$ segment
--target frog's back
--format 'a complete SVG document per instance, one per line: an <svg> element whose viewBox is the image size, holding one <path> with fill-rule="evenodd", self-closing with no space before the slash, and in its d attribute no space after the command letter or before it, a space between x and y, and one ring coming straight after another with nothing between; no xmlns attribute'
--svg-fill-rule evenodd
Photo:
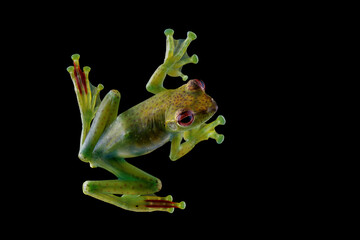
<svg viewBox="0 0 360 240"><path fill-rule="evenodd" d="M146 154L160 147L170 140L170 133L165 130L165 113L167 105L164 99L172 92L168 90L163 93L157 94L120 114L112 124L106 129L95 147L94 152L103 155L114 155L125 158L135 157Z"/></svg>

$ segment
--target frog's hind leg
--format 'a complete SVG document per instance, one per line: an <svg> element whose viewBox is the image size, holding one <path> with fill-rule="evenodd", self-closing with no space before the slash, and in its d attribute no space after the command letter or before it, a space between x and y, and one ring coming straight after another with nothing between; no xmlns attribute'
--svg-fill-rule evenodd
<svg viewBox="0 0 360 240"><path fill-rule="evenodd" d="M89 181L84 182L83 189L84 194L88 195L103 201L127 210L139 212L164 211L172 213L175 208L185 209L185 203L183 202L177 203L172 201L171 195L166 197L150 196L161 189L161 181L158 179L126 162L124 159L113 159L105 161L96 161L98 166L103 168L115 174L119 178L115 180ZM122 196L117 196L117 194L122 194Z"/></svg>
<svg viewBox="0 0 360 240"><path fill-rule="evenodd" d="M118 114L118 110L120 102L120 97L121 99L120 93L116 90L110 90L104 98L98 108L94 119L92 122L90 130L89 130L85 139L80 148L79 154L79 158L83 161L92 163L91 160L93 156L93 151L99 139L105 130L116 118Z"/></svg>

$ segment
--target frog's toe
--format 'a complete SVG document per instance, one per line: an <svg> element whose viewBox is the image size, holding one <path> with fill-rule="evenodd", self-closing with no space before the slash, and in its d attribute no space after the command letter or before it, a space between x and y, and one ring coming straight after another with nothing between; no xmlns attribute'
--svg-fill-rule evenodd
<svg viewBox="0 0 360 240"><path fill-rule="evenodd" d="M191 40L195 40L197 37L197 36L194 32L190 31L188 31L187 34L187 38Z"/></svg>
<svg viewBox="0 0 360 240"><path fill-rule="evenodd" d="M194 53L190 59L191 62L195 64L197 64L199 61L199 59L197 55L195 54Z"/></svg>
<svg viewBox="0 0 360 240"><path fill-rule="evenodd" d="M170 213L173 213L175 209L176 208L181 209L185 209L186 205L187 204L183 201L179 202L173 202L173 199L171 195L166 196L168 197L158 197L154 196L152 197L148 197L145 201L145 207L153 211L166 211Z"/></svg>
<svg viewBox="0 0 360 240"><path fill-rule="evenodd" d="M224 117L221 115L219 115L216 120L210 123L205 126L206 130L206 131L208 134L209 138L215 139L218 144L220 144L224 141L225 137L223 134L218 134L215 129L216 126L221 125L225 125L226 121Z"/></svg>
<svg viewBox="0 0 360 240"><path fill-rule="evenodd" d="M219 124L220 125L225 125L226 121L224 116L220 115L219 115L216 120Z"/></svg>
<svg viewBox="0 0 360 240"><path fill-rule="evenodd" d="M196 64L199 62L199 59L197 55L195 54L193 54L190 58L187 53L185 53L181 60L176 63L171 69L170 67L168 74L173 77L179 77L179 75L182 79L184 81L188 80L188 76L184 74L181 72L182 68L185 64L191 63Z"/></svg>
<svg viewBox="0 0 360 240"><path fill-rule="evenodd" d="M173 36L174 32L174 30L172 29L166 29L164 32L165 35L168 36Z"/></svg>
<svg viewBox="0 0 360 240"><path fill-rule="evenodd" d="M175 69L171 70L168 73L169 76L174 77L181 77L183 81L184 81L188 80L188 76L184 74L179 70Z"/></svg>
<svg viewBox="0 0 360 240"><path fill-rule="evenodd" d="M224 117L225 116L219 115L216 120L208 124L207 126L209 130L213 130L216 126L221 125L225 125L226 121Z"/></svg>
<svg viewBox="0 0 360 240"><path fill-rule="evenodd" d="M211 138L215 139L218 144L221 144L224 140L225 136L223 134L219 134L214 131L214 133L213 131L210 135L210 139Z"/></svg>

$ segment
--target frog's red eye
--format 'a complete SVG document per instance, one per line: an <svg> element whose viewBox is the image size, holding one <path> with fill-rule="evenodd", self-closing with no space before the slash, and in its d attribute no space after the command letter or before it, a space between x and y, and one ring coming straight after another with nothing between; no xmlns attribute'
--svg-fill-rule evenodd
<svg viewBox="0 0 360 240"><path fill-rule="evenodd" d="M195 79L196 82L199 87L203 90L205 90L205 83L201 80Z"/></svg>
<svg viewBox="0 0 360 240"><path fill-rule="evenodd" d="M179 125L183 126L187 126L191 125L194 120L194 116L192 111L185 111L181 113L177 116L177 121Z"/></svg>
<svg viewBox="0 0 360 240"><path fill-rule="evenodd" d="M205 85L203 81L201 80L195 79L193 79L188 82L188 86L187 89L191 91L196 92L201 89L203 91L205 91Z"/></svg>

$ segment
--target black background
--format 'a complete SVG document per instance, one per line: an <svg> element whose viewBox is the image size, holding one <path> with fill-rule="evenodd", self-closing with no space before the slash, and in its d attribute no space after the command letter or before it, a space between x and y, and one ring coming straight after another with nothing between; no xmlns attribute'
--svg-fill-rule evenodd
<svg viewBox="0 0 360 240"><path fill-rule="evenodd" d="M10 38L8 60L13 78L15 98L20 100L19 106L27 113L16 121L22 137L10 140L23 151L14 150L14 155L23 155L15 164L20 174L21 195L14 202L21 213L17 213L14 223L28 224L33 223L63 235L73 231L116 236L126 234L146 234L160 237L169 230L176 236L181 233L217 233L229 235L282 233L282 229L298 228L298 219L305 214L311 194L302 194L311 172L303 172L309 162L304 160L304 149L312 146L295 137L303 130L307 120L300 114L303 110L297 97L305 83L301 81L311 65L302 61L308 52L309 35L302 35L306 23L293 16L299 13L291 6L285 13L276 7L239 5L205 9L184 6L163 10L112 7L94 8L71 6L58 12L55 5L40 14L32 15L16 27L8 29ZM129 212L82 194L82 183L87 180L113 179L112 175L101 169L92 169L77 158L81 128L80 116L72 83L66 68L72 64L70 56L79 52L81 66L91 66L90 80L94 86L101 83L105 86L101 96L113 88L122 92L119 113L152 96L144 88L152 73L163 61L165 50L165 38L163 31L167 28L175 29L175 39L185 38L187 30L195 32L199 38L192 42L188 50L189 55L195 54L199 55L199 63L186 65L182 72L191 78L198 78L206 83L206 92L218 102L219 110L213 119L220 114L226 118L226 125L217 127L217 132L225 135L225 140L220 146L212 139L200 143L187 155L175 162L169 160L170 143L150 154L127 161L162 180L163 188L157 195L164 196L171 194L175 201L186 201L186 210L177 210L172 214L162 212L144 213ZM167 77L164 87L175 88L183 84L180 78Z"/></svg>

